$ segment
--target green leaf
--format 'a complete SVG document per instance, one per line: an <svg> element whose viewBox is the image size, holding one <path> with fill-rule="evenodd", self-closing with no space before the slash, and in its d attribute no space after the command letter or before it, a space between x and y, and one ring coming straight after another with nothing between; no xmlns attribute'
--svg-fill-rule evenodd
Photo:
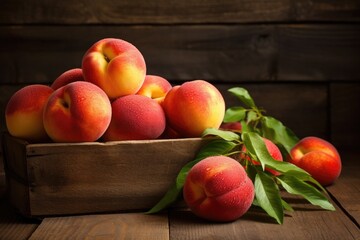
<svg viewBox="0 0 360 240"><path fill-rule="evenodd" d="M282 224L284 215L283 206L278 187L274 181L273 178L263 172L259 171L255 179L255 191L257 202L261 207L263 209L280 224Z"/></svg>
<svg viewBox="0 0 360 240"><path fill-rule="evenodd" d="M321 191L326 192L325 188L316 180L309 174L310 175L303 174L296 171L289 171L284 175L288 176L292 176L304 182L309 182L313 184L318 187Z"/></svg>
<svg viewBox="0 0 360 240"><path fill-rule="evenodd" d="M283 175L284 176L279 176L278 179L283 187L290 193L293 194L300 195L302 196L312 204L320 207L327 210L331 210L334 211L335 209L334 207L322 193L313 186L307 183L302 181L296 177Z"/></svg>
<svg viewBox="0 0 360 240"><path fill-rule="evenodd" d="M209 156L219 155L223 155L229 153L233 148L237 146L237 144L232 142L227 141L222 139L216 139L209 142L202 147L198 153L193 161L189 162L182 168L178 174L175 182L168 190L159 202L146 213L151 214L156 213L166 208L170 205L176 201L181 194L184 183L188 172L196 163Z"/></svg>
<svg viewBox="0 0 360 240"><path fill-rule="evenodd" d="M182 187L179 188L175 183L169 188L169 189L159 202L149 210L145 213L148 214L153 214L159 212L167 207L177 200L181 193L182 189Z"/></svg>
<svg viewBox="0 0 360 240"><path fill-rule="evenodd" d="M223 120L225 123L232 122L236 122L240 121L244 119L246 115L246 109L242 107L231 107L226 110L225 115Z"/></svg>
<svg viewBox="0 0 360 240"><path fill-rule="evenodd" d="M273 159L268 151L264 142L262 138L259 134L252 132L246 132L242 134L243 140L247 150L252 156L256 156L257 159L261 164L264 170L266 166L279 172L284 173L291 171L296 172L299 176L306 177L311 176L307 172L300 168L288 162L277 161Z"/></svg>
<svg viewBox="0 0 360 240"><path fill-rule="evenodd" d="M299 139L290 129L285 126L278 120L272 117L266 116L264 116L261 121L261 126L262 132L264 137L267 138L272 141L277 145L288 153L289 153L291 149L299 140Z"/></svg>
<svg viewBox="0 0 360 240"><path fill-rule="evenodd" d="M217 136L227 141L236 141L240 139L240 136L237 134L231 131L222 130L214 128L208 128L203 132L202 137L204 137L210 135Z"/></svg>
<svg viewBox="0 0 360 240"><path fill-rule="evenodd" d="M258 117L257 113L253 111L249 111L247 115L246 122L248 124L253 121L257 120L258 118Z"/></svg>
<svg viewBox="0 0 360 240"><path fill-rule="evenodd" d="M293 212L294 212L294 210L287 202L282 199L281 198L283 208L288 211Z"/></svg>
<svg viewBox="0 0 360 240"><path fill-rule="evenodd" d="M251 108L256 108L256 106L252 98L246 89L238 87L236 87L228 90L229 92L233 94L237 97L247 106Z"/></svg>

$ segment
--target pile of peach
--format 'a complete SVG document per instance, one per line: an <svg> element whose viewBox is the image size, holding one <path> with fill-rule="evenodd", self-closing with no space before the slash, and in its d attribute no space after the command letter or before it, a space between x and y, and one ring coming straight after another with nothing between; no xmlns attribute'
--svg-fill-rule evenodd
<svg viewBox="0 0 360 240"><path fill-rule="evenodd" d="M37 84L26 86L15 93L9 101L5 112L7 128L11 135L24 139L30 142L79 142L131 140L148 140L160 138L199 137L206 128L218 128L223 120L225 109L224 99L219 91L211 84L203 80L189 81L174 87L162 76L146 75L146 66L144 58L140 51L132 44L124 40L112 38L105 38L93 44L85 53L82 59L82 67L68 70L63 73L49 86Z"/></svg>
<svg viewBox="0 0 360 240"><path fill-rule="evenodd" d="M106 38L97 42L86 51L83 57L81 68L71 69L63 73L49 86L37 84L24 87L15 93L9 101L5 112L7 128L11 135L33 142L85 142L94 141L147 140L161 138L200 137L207 128L219 128L225 116L225 104L221 93L211 84L203 80L195 80L186 82L181 85L172 86L164 77L146 74L146 66L144 58L140 51L130 43L120 39ZM254 185L239 162L227 156L211 156L194 165L188 173L184 184L183 193L185 201L194 213L206 219L218 221L232 221L243 215L250 207L254 199L255 192ZM314 137L301 139L291 150L288 161L306 170L323 185L328 185L334 182L340 174L341 168L340 156L334 147L324 140ZM263 139L268 151L274 160L284 161L279 148L268 139ZM241 123L227 123L222 125L222 129L229 129L241 132ZM239 157L255 165L260 163L241 153ZM265 168L269 175L277 176L281 174L273 169ZM247 148L243 147L240 152L245 153Z"/></svg>

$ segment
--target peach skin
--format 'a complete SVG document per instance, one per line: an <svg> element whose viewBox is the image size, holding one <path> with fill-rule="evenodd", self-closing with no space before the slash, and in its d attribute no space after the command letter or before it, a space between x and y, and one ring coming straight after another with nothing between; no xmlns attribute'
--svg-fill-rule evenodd
<svg viewBox="0 0 360 240"><path fill-rule="evenodd" d="M183 137L200 137L205 129L210 128L219 128L223 120L225 112L225 103L221 94L215 86L203 80L195 80L193 81L186 82L179 86L174 86L167 94L162 104L166 115L169 126Z"/></svg>
<svg viewBox="0 0 360 240"><path fill-rule="evenodd" d="M192 167L189 172L184 183L183 194L185 202L194 214L202 218L213 221L224 222L233 221L239 218L249 210L254 198L254 185L239 162L231 158L224 156L214 156L203 159Z"/></svg>
<svg viewBox="0 0 360 240"><path fill-rule="evenodd" d="M106 130L110 123L111 117L111 103L104 91L97 86L91 83L83 81L70 83L56 90L50 97L44 109L43 119L46 132L54 142L90 142L98 140Z"/></svg>
<svg viewBox="0 0 360 240"><path fill-rule="evenodd" d="M112 119L110 125L104 135L102 140L107 141L132 140L149 140L158 138L164 131L166 124L165 114L162 108L158 102L148 97L140 95L128 95L119 98L112 102Z"/></svg>
<svg viewBox="0 0 360 240"><path fill-rule="evenodd" d="M146 65L142 54L135 46L128 42L120 39L112 38L105 38L93 44L84 55L82 61L82 67L85 80L94 83L104 90L111 100L113 100L119 97L131 94L135 94L140 88L144 81L146 73Z"/></svg>
<svg viewBox="0 0 360 240"><path fill-rule="evenodd" d="M74 69L67 70L57 77L51 85L51 89L52 88L55 90L72 82L81 81L85 81L83 76L82 69L78 68L74 68Z"/></svg>
<svg viewBox="0 0 360 240"><path fill-rule="evenodd" d="M13 94L7 104L5 111L5 117L7 129L12 136L18 137L26 140L30 142L43 142L49 140L43 125L43 110L46 103L49 97L53 92L54 90L47 86L38 84L34 84L22 88Z"/></svg>
<svg viewBox="0 0 360 240"><path fill-rule="evenodd" d="M342 167L341 159L339 154L336 148L332 144L325 140L317 137L310 136L302 139L292 148L288 157L288 161L301 168L308 172L316 180L323 186L327 186L333 183L340 175Z"/></svg>
<svg viewBox="0 0 360 240"><path fill-rule="evenodd" d="M155 100L159 103L161 104L163 101L167 93L172 87L170 83L164 78L159 76L153 75L146 75L144 82L142 86L138 92L135 94L146 96Z"/></svg>

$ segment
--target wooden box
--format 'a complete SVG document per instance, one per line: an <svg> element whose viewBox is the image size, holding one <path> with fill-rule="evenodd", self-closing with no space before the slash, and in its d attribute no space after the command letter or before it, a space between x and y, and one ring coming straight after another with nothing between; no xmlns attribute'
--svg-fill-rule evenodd
<svg viewBox="0 0 360 240"><path fill-rule="evenodd" d="M173 182L182 166L192 159L205 141L199 138L143 141L94 142L73 144L65 143L31 144L4 133L3 140L4 162L8 189L7 190L9 201L22 215L29 217L39 217L53 215L62 215L104 212L146 210L153 206L164 194Z"/></svg>

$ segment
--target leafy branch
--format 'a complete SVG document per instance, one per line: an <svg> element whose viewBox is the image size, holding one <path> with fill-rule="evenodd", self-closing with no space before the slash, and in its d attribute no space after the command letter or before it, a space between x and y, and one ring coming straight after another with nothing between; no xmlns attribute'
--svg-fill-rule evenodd
<svg viewBox="0 0 360 240"><path fill-rule="evenodd" d="M254 101L246 89L237 87L227 90L239 99L243 106L232 107L227 109L224 118L224 122L240 122L242 126L242 133L215 129L206 129L203 134L203 137L210 136L216 137L201 148L193 161L187 163L179 172L175 182L164 196L148 213L155 213L160 211L167 207L176 201L181 195L186 176L189 171L196 163L209 156L222 155L230 156L238 160L245 168L255 187L255 198L253 204L262 208L268 215L276 220L279 224L283 224L284 211L293 211L292 207L282 198L280 193L282 189L291 194L300 195L310 203L324 209L334 211L334 207L328 200L326 196L326 190L314 179L307 172L288 162L274 160L268 151L264 142L263 137L267 138L276 144L280 148L285 160L291 149L299 140L295 134L278 120L270 116L264 115L264 110L257 107ZM252 159L260 162L260 166L252 164L252 162L240 157L240 154L246 154ZM279 176L275 176L265 171L265 167L273 169L281 173ZM240 150L244 144L247 152L243 153Z"/></svg>

